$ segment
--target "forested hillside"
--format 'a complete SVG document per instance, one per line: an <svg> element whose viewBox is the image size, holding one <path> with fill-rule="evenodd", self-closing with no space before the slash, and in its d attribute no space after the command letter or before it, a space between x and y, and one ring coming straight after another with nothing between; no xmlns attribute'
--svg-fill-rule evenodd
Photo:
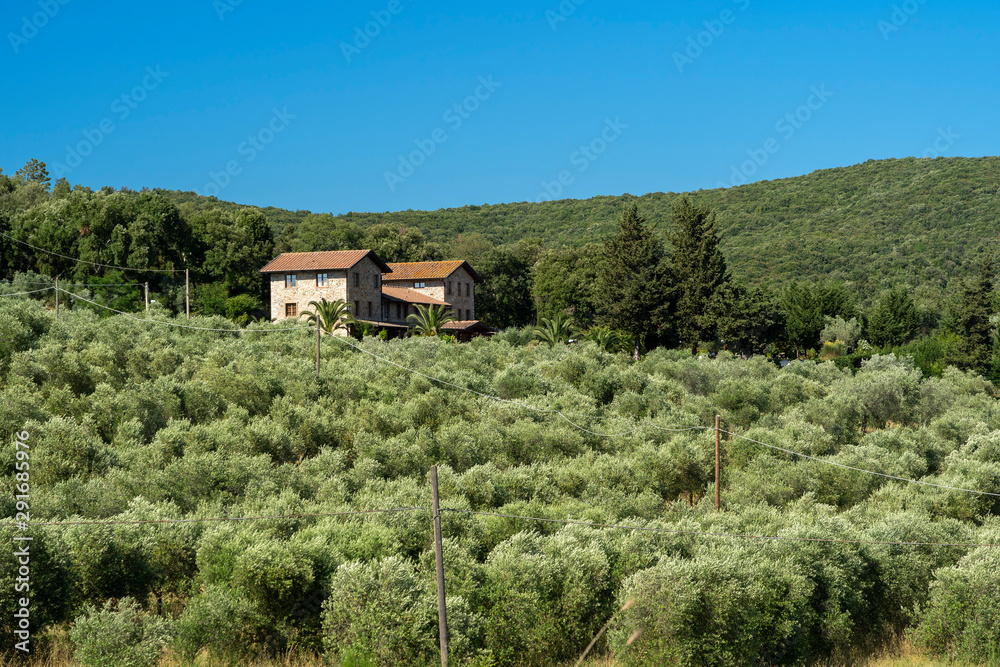
<svg viewBox="0 0 1000 667"><path fill-rule="evenodd" d="M224 316L241 323L267 317L269 292L258 270L278 252L371 248L390 263L464 257L485 280L477 289L477 315L497 329L559 319L560 338L583 333L601 338L609 350L628 337L634 350L683 344L693 350L728 348L743 353L844 356L860 349L869 356L879 349L912 352L923 370L937 375L948 362L1000 378L1000 347L995 346L994 297L999 158L873 161L796 178L681 196L666 194L416 212L332 215L245 207L187 193L86 188L50 179L43 163L32 160L10 177L0 172L0 278L15 282L14 291L61 281L70 290L63 302L88 307L87 300L122 311L142 310L146 284L152 300L175 312L185 312L185 275L191 278L191 313ZM640 222L651 245L641 252L626 243L616 268L610 244L626 214ZM45 297L54 308L54 290Z"/></svg>
<svg viewBox="0 0 1000 667"><path fill-rule="evenodd" d="M343 665L439 665L428 469L436 463L440 471L452 665L571 665L606 622L611 625L594 650L625 665L860 664L906 632L921 650L980 663L993 659L999 641L1000 409L993 386L974 374L946 368L941 378L926 378L905 357L873 356L856 374L828 363L796 362L782 370L766 359L696 359L685 351L656 350L638 362L595 345L527 345L518 331L460 346L434 337L389 341L324 340L320 375L313 368L315 338L309 329L248 332L221 318L175 319L158 306L147 316L102 318L82 308L56 314L30 298L0 297L0 425L5 476L29 487L32 648L70 644L83 664L155 665L164 646L186 665L207 656L245 665L252 656L316 651ZM0 557L0 628L9 639L15 628L17 556L7 548ZM711 497L715 413L723 419L722 511L716 514ZM0 530L7 542L26 533L9 524ZM7 494L3 514L12 518L19 509Z"/></svg>
<svg viewBox="0 0 1000 667"><path fill-rule="evenodd" d="M868 293L903 283L912 288L928 284L943 287L951 277L969 274L964 267L974 264L983 245L996 242L1000 212L1000 157L885 160L814 172L806 176L754 183L746 186L689 193L696 202L717 211L723 249L735 271L753 282L826 279L849 280ZM582 246L610 233L624 203L636 198L626 196L549 202L470 206L454 209L373 213L347 213L334 219L366 228L378 224L419 228L431 242L450 250L460 235L482 235L495 245L511 244L532 237L547 247ZM310 214L267 208L279 249L291 249L299 237L298 228ZM637 198L641 211L652 221L665 224L680 193L651 193ZM163 192L170 201L194 203L198 198L189 193Z"/></svg>

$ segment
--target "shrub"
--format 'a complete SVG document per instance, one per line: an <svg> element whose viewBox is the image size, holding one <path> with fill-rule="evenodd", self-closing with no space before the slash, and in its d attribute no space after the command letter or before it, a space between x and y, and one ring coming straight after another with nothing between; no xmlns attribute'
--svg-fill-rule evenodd
<svg viewBox="0 0 1000 667"><path fill-rule="evenodd" d="M435 649L437 631L436 624L428 626L426 620L437 617L433 599L408 563L396 556L370 563L351 562L340 565L329 586L329 595L323 606L323 639L328 655L336 657L348 651L357 652L372 658L377 665L415 664L427 659Z"/></svg>
<svg viewBox="0 0 1000 667"><path fill-rule="evenodd" d="M192 660L199 651L207 647L214 656L238 655L250 650L253 644L254 634L252 629L260 625L261 619L251 603L240 593L227 586L207 584L200 593L189 600L176 624L177 634L174 646L185 659Z"/></svg>
<svg viewBox="0 0 1000 667"><path fill-rule="evenodd" d="M762 556L748 549L733 549L723 553L708 553L693 560L665 559L654 567L637 573L625 581L618 597L619 606L634 599L633 606L614 617L609 641L620 663L631 665L695 666L700 665L740 665L792 663L819 656L806 655L805 632L816 621L807 604L813 588L788 561ZM629 639L638 628L643 633L629 646Z"/></svg>
<svg viewBox="0 0 1000 667"><path fill-rule="evenodd" d="M936 655L955 660L994 665L1000 663L1000 556L994 548L979 548L964 558L955 566L938 570L932 583L930 602L913 634L915 643Z"/></svg>
<svg viewBox="0 0 1000 667"><path fill-rule="evenodd" d="M162 649L168 644L173 634L173 624L169 621L143 611L134 599L126 597L117 602L108 600L101 609L87 604L82 615L76 618L71 637L76 647L74 657L83 664L92 667L152 667L158 664Z"/></svg>

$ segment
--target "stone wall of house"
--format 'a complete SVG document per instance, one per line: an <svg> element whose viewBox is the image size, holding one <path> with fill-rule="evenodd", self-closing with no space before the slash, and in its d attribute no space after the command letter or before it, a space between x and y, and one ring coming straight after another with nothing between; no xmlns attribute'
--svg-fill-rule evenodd
<svg viewBox="0 0 1000 667"><path fill-rule="evenodd" d="M292 272L296 277L296 287L286 288L286 273L278 273L270 274L271 299L271 321L285 320L286 304L295 303L300 317L303 312L311 310L309 305L310 301L319 301L325 297L329 302L339 299L347 300L347 279L344 271L327 271L328 278L326 287L317 287L317 272L300 271Z"/></svg>
<svg viewBox="0 0 1000 667"><path fill-rule="evenodd" d="M381 304L382 300L382 275L381 270L369 257L365 257L357 264L347 271L347 295L345 299L350 307L351 312L360 319L378 321L382 320ZM371 304L371 311L369 315L368 304ZM355 274L357 274L357 285L355 285ZM357 302L358 312L354 311Z"/></svg>
<svg viewBox="0 0 1000 667"><path fill-rule="evenodd" d="M393 281L390 273L386 277L385 281L388 286L412 289L420 293L452 304L456 318L464 320L475 320L475 283L472 277L464 267L458 269L445 280L430 280L424 281L427 287L419 288L413 286L418 281L409 280L403 281Z"/></svg>
<svg viewBox="0 0 1000 667"><path fill-rule="evenodd" d="M447 302L451 303L458 319L463 320L475 320L475 283L472 277L463 266L455 271L445 282L445 294L442 298ZM451 294L449 294L447 285L450 283Z"/></svg>
<svg viewBox="0 0 1000 667"><path fill-rule="evenodd" d="M382 309L382 290L383 276L377 264L367 256L353 267L345 271L326 271L328 279L326 287L317 287L317 271L296 271L296 287L285 288L286 273L270 273L271 321L278 321L286 318L286 305L295 303L298 316L310 309L309 303L325 298L330 301L341 299L347 303L350 311L360 319L378 321L386 319ZM446 280L425 281L427 286L422 288L413 288L413 281L393 281L387 273L384 281L386 285L409 288L426 295L452 304L455 317L464 320L475 319L475 284L473 278L464 268L459 268ZM389 319L396 321L395 306L390 305ZM411 306L402 317L417 311Z"/></svg>

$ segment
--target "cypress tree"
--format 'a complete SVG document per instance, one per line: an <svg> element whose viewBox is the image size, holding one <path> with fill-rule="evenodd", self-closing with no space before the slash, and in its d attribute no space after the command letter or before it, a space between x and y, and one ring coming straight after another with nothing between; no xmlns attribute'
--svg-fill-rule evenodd
<svg viewBox="0 0 1000 667"><path fill-rule="evenodd" d="M868 339L877 346L884 347L903 344L912 339L917 333L919 322L919 315L913 300L909 293L903 287L891 291L882 299L868 321Z"/></svg>
<svg viewBox="0 0 1000 667"><path fill-rule="evenodd" d="M948 327L951 331L959 336L960 341L957 352L947 361L957 366L986 374L990 368L993 349L993 327L989 319L993 311L994 286L993 281L993 263L988 261L983 264L978 275L970 279L963 281L959 298L950 309Z"/></svg>
<svg viewBox="0 0 1000 667"><path fill-rule="evenodd" d="M640 214L635 203L629 203L622 212L617 233L603 241L607 266L602 279L602 291L607 312L607 324L626 331L632 336L634 357L638 360L643 337L646 333L662 327L671 302L671 276L664 246Z"/></svg>
<svg viewBox="0 0 1000 667"><path fill-rule="evenodd" d="M725 259L718 247L719 241L715 214L706 207L696 206L685 196L674 206L672 216L673 229L670 239L673 246L673 262L677 293L676 320L681 340L692 347L692 354L697 354L699 341L715 337L715 319L710 315L711 305L721 286L728 282L729 278Z"/></svg>

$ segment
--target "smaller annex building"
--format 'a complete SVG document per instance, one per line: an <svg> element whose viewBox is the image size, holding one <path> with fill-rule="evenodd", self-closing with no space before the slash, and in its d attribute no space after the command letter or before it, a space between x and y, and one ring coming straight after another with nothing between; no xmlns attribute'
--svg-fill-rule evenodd
<svg viewBox="0 0 1000 667"><path fill-rule="evenodd" d="M490 335L496 331L476 319L475 286L483 280L468 263L462 260L387 264L373 250L349 250L302 253L282 253L260 271L269 276L271 321L296 318L309 309L310 301L343 299L355 318L388 332L390 336L403 336L409 328L407 317L417 312L416 306L445 306L457 320L444 325L443 329L461 341L466 341L477 335Z"/></svg>

